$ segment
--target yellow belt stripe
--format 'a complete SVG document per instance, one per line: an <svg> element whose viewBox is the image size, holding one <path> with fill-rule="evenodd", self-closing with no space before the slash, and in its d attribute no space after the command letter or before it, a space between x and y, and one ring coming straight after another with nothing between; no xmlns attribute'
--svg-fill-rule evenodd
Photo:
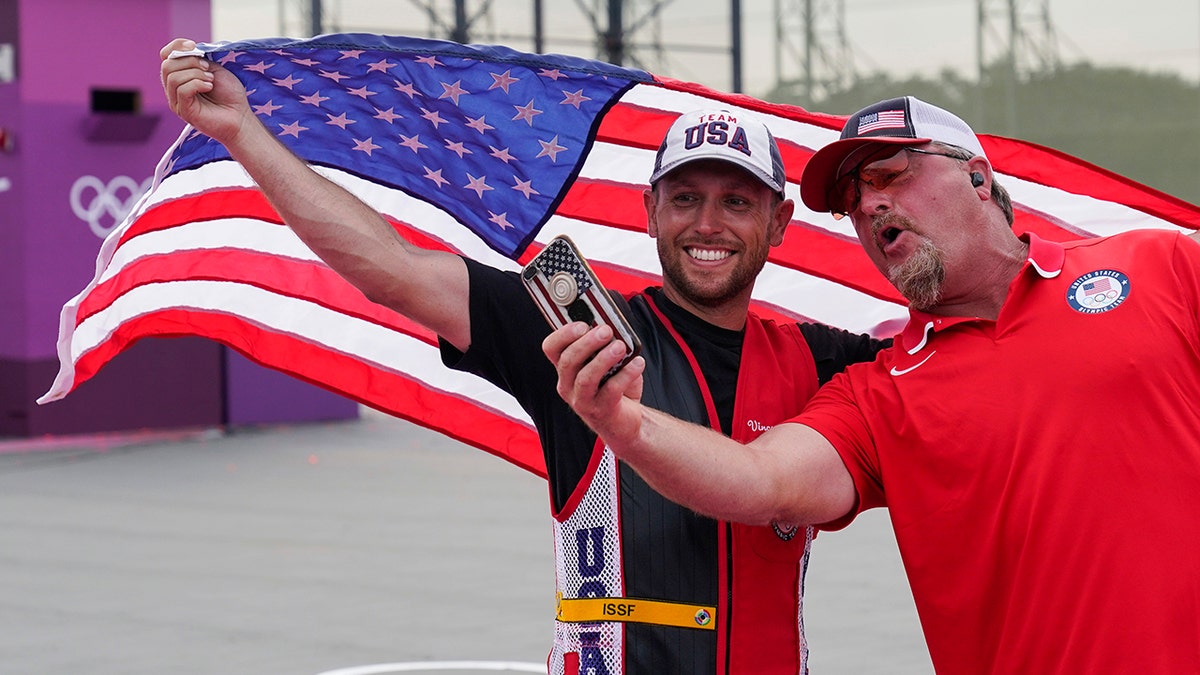
<svg viewBox="0 0 1200 675"><path fill-rule="evenodd" d="M661 601L626 598L559 598L557 606L557 619L562 622L579 623L610 621L642 623L708 630L715 630L716 607Z"/></svg>

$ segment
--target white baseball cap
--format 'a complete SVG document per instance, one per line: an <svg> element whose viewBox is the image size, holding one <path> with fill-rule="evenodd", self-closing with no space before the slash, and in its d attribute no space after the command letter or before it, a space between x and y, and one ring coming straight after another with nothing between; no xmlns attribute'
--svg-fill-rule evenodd
<svg viewBox="0 0 1200 675"><path fill-rule="evenodd" d="M830 189L839 177L854 169L851 159L865 157L885 144L901 147L920 145L931 142L938 142L962 148L976 155L986 157L978 137L965 122L948 111L910 96L877 102L858 111L849 117L842 130L840 139L823 147L812 156L804 168L801 180L801 197L806 206L817 212L830 211L828 200Z"/></svg>
<svg viewBox="0 0 1200 675"><path fill-rule="evenodd" d="M744 113L718 109L710 109L681 114L670 127L659 148L650 182L651 186L672 170L698 159L715 159L730 162L748 171L777 193L783 194L786 180L781 154L776 140L763 123Z"/></svg>

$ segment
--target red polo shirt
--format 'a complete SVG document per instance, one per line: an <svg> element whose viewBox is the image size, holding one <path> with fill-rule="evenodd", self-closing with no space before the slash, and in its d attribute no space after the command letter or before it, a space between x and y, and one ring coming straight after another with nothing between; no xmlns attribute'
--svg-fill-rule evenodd
<svg viewBox="0 0 1200 675"><path fill-rule="evenodd" d="M1012 284L997 321L933 316L915 311L894 347L869 364L857 364L826 386L795 421L816 429L834 445L855 480L859 510L888 507L934 664L940 675L967 673L1179 673L1200 671L1200 265L1200 246L1176 233L1144 231L1062 245L1029 236L1030 258Z"/></svg>

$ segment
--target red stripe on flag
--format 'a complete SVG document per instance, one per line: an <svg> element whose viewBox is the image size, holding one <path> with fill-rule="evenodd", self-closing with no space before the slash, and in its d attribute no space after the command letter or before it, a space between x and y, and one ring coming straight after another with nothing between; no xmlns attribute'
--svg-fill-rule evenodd
<svg viewBox="0 0 1200 675"><path fill-rule="evenodd" d="M118 247L125 245L129 240L146 233L165 230L183 223L242 217L282 225L283 221L259 190L246 188L216 188L207 190L200 194L187 196L154 206L138 217L120 237Z"/></svg>
<svg viewBox="0 0 1200 675"><path fill-rule="evenodd" d="M546 476L544 460L536 434L532 428L468 399L432 388L426 383L384 370L344 354L257 326L238 317L216 312L179 309L167 309L132 318L124 322L109 339L78 359L75 365L81 381L88 379L112 358L142 337L200 336L215 340L234 348L251 360L351 398L369 406L425 426L495 455L542 477ZM371 396L361 396L354 392L369 392Z"/></svg>
<svg viewBox="0 0 1200 675"><path fill-rule="evenodd" d="M1054 149L1029 142L981 134L980 138L989 159L998 170L1038 184L1050 186L1080 195L1087 195L1125 205L1151 215L1194 229L1200 228L1200 207Z"/></svg>
<svg viewBox="0 0 1200 675"><path fill-rule="evenodd" d="M636 105L623 103L613 107L600 122L596 136L597 141L650 150L657 150L666 132L678 115L672 113L648 108Z"/></svg>
<svg viewBox="0 0 1200 675"><path fill-rule="evenodd" d="M557 211L558 215L623 230L637 232L646 232L647 217L642 198L643 187L582 178L577 179L565 196Z"/></svg>
<svg viewBox="0 0 1200 675"><path fill-rule="evenodd" d="M130 263L120 274L102 283L81 303L77 316L77 325L93 315L110 307L119 297L143 285L180 281L215 281L237 283L260 288L283 296L301 299L333 310L343 314L379 325L434 345L438 342L432 332L400 314L370 301L358 290L322 263L295 260L258 252L235 249L222 249L217 251L205 250L174 252L146 257Z"/></svg>
<svg viewBox="0 0 1200 675"><path fill-rule="evenodd" d="M284 227L283 221L259 190L252 188L232 188L228 189L212 189L198 194L186 196L152 207L136 219L120 237L118 248L138 236L153 232L158 232L185 224L232 218L247 218ZM444 242L394 220L389 220L402 236L415 245L426 249L458 253Z"/></svg>

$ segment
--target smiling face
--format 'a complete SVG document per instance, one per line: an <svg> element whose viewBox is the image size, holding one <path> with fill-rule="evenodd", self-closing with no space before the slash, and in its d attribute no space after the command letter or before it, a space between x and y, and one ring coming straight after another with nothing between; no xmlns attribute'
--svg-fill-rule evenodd
<svg viewBox="0 0 1200 675"><path fill-rule="evenodd" d="M663 176L652 189L644 193L650 235L656 239L664 276L664 291L671 300L719 326L735 318L739 328L743 322L754 281L765 264L770 247L780 244L795 205L789 200L783 200L768 187L745 170L727 162L716 160L699 160L687 164Z"/></svg>

